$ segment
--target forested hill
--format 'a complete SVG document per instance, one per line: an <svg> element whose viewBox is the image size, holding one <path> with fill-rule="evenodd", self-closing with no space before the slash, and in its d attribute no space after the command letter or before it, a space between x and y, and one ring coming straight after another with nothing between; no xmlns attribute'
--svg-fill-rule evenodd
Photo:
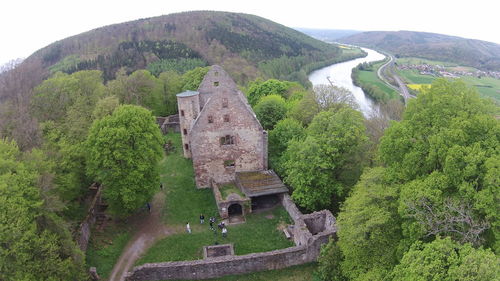
<svg viewBox="0 0 500 281"><path fill-rule="evenodd" d="M178 63L197 66L201 65L220 64L241 84L259 77L269 77L299 81L307 84L306 73L312 69L341 60L342 50L330 44L325 43L292 29L263 18L248 14L208 11L194 11L167 15L106 26L58 41L34 53L27 61L37 61L43 64L43 69L50 69L50 72L61 71L69 73L86 69L99 69L103 71L105 80L113 79L117 70L123 66L129 71L146 68L153 72L160 72L163 66Z"/></svg>
<svg viewBox="0 0 500 281"><path fill-rule="evenodd" d="M405 31L389 32L391 31L375 31L356 34L338 40L340 42L376 48L387 51L397 56L404 57L419 57L434 60L454 62L460 64L475 67L484 70L491 70L500 71L500 45L490 42L463 38L432 33Z"/></svg>

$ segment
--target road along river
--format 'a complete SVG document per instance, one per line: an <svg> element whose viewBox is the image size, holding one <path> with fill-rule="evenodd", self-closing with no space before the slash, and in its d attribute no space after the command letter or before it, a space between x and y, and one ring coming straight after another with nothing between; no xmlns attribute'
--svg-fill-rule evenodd
<svg viewBox="0 0 500 281"><path fill-rule="evenodd" d="M373 107L377 107L377 105L370 97L366 96L362 89L354 85L351 76L352 69L360 63L378 61L386 58L383 54L367 48L361 48L369 54L365 57L331 65L320 69L313 72L309 75L309 79L313 85L324 84L329 84L328 78L334 85L346 88L352 92L363 114L367 117L371 114Z"/></svg>

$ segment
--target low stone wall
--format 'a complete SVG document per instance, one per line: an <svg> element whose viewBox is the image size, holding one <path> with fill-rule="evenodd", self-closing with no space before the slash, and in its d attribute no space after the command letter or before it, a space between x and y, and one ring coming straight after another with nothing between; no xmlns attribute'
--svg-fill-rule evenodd
<svg viewBox="0 0 500 281"><path fill-rule="evenodd" d="M310 252L310 249L314 250L316 247L297 246L279 250L261 253L256 253L240 256L234 256L220 257L203 260L174 262L147 264L137 267L131 272L127 273L126 281L161 280L186 279L192 280L201 279L215 278L227 275L241 274L259 271L268 270L279 269L314 261L317 257L317 253Z"/></svg>
<svg viewBox="0 0 500 281"><path fill-rule="evenodd" d="M87 212L87 215L80 225L80 226L77 232L77 237L76 241L82 251L84 252L87 250L88 244L91 234L91 229L95 222L96 222L97 210L99 206L101 198L101 187L94 183L90 188L91 190L94 186L97 190L93 198L89 208Z"/></svg>

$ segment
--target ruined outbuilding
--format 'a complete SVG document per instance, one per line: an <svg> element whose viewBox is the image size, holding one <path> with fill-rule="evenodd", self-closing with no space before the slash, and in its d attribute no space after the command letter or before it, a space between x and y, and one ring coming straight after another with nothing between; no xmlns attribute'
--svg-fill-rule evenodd
<svg viewBox="0 0 500 281"><path fill-rule="evenodd" d="M244 94L240 91L235 83L231 78L220 66L214 65L210 69L199 86L198 91L187 91L177 95L179 114L180 127L182 138L184 156L193 160L197 188L207 188L212 186L212 182L221 183L233 182L237 172L252 171L262 171L267 170L267 133L262 127L248 103Z"/></svg>

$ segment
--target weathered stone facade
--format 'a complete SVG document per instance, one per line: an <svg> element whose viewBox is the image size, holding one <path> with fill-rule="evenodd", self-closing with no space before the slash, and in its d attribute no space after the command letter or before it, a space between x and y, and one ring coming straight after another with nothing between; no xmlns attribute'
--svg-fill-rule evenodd
<svg viewBox="0 0 500 281"><path fill-rule="evenodd" d="M244 95L225 71L220 66L214 65L209 71L204 78L197 92L193 91L188 91L177 95L184 156L193 160L196 184L198 188L210 187L212 181L220 183L234 181L236 172L244 171L267 170L267 133L263 129L249 105Z"/></svg>

